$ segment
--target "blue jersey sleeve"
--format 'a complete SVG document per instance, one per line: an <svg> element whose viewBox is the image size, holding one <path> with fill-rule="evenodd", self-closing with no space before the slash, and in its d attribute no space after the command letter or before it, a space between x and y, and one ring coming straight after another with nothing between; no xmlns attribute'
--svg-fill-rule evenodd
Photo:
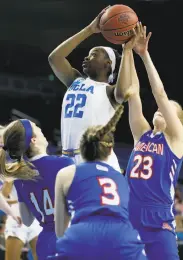
<svg viewBox="0 0 183 260"><path fill-rule="evenodd" d="M18 199L19 202L24 202L22 194L23 186L23 184L21 180L15 180L14 183L15 188L16 188Z"/></svg>

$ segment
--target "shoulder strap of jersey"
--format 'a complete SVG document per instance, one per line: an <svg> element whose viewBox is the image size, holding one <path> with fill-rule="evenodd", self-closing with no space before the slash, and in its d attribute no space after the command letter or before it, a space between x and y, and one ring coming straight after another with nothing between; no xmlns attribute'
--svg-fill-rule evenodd
<svg viewBox="0 0 183 260"><path fill-rule="evenodd" d="M140 138L139 141L149 134L150 136L152 132L152 130L149 130L143 134Z"/></svg>

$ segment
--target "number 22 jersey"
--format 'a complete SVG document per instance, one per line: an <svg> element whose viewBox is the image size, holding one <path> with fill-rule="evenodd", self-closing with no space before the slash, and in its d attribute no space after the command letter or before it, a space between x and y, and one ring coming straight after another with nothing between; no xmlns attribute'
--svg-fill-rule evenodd
<svg viewBox="0 0 183 260"><path fill-rule="evenodd" d="M87 129L89 127L97 125L105 125L111 118L114 114L115 111L111 104L107 95L106 89L107 83L97 82L88 78L77 78L68 89L64 97L62 104L61 127L61 134L62 144L63 150L74 149L79 149L80 143L81 138L83 134Z"/></svg>
<svg viewBox="0 0 183 260"><path fill-rule="evenodd" d="M182 159L179 159L171 150L167 142L163 133L157 133L155 136L151 130L143 134L139 141L135 146L131 154L126 171L126 175L129 184L130 190L129 211L130 219L134 227L137 228L142 225L145 227L150 227L159 228L162 226L165 221L174 226L173 204L174 202L175 188L181 167L182 163Z"/></svg>

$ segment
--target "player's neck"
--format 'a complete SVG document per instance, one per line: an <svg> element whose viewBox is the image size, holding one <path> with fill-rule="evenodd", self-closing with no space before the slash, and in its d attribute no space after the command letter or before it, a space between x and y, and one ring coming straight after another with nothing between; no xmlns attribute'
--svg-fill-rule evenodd
<svg viewBox="0 0 183 260"><path fill-rule="evenodd" d="M40 155L47 154L47 149L44 147L39 147L41 148L37 148L33 155L33 157Z"/></svg>
<svg viewBox="0 0 183 260"><path fill-rule="evenodd" d="M105 75L99 75L101 76L91 77L89 78L93 80L95 81L100 82L108 83L108 80Z"/></svg>

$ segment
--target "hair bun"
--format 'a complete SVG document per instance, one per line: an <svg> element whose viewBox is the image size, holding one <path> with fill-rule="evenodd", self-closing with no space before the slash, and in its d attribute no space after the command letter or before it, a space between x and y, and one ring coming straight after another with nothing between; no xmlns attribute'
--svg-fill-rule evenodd
<svg viewBox="0 0 183 260"><path fill-rule="evenodd" d="M98 142L99 140L99 139L96 135L92 134L89 134L88 137L88 141L91 142Z"/></svg>

